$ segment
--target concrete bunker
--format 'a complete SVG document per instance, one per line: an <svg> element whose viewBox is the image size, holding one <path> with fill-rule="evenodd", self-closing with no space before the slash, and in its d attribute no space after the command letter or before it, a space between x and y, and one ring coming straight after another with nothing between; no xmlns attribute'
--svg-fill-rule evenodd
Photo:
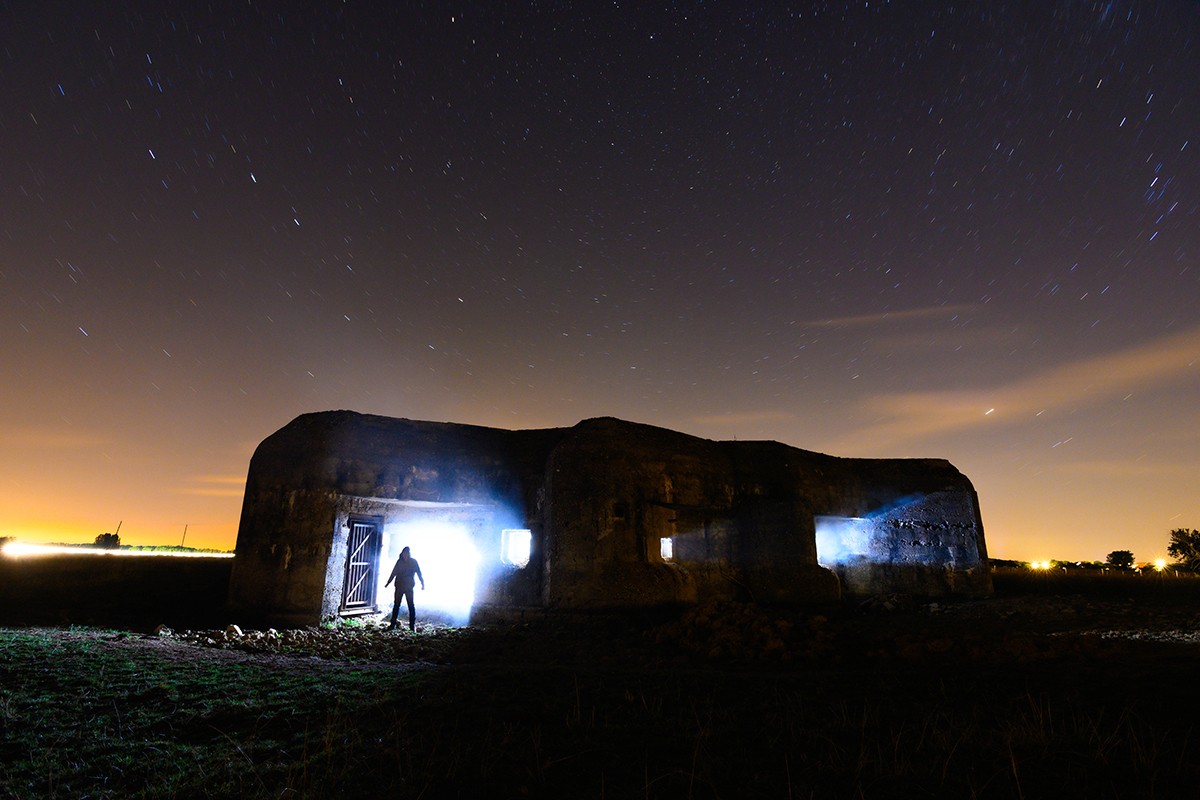
<svg viewBox="0 0 1200 800"><path fill-rule="evenodd" d="M390 607L392 591L381 588L400 549L407 544L422 566L429 589L418 595L418 608L464 621L474 608L604 609L691 603L712 598L770 602L828 602L846 593L987 594L991 588L977 497L968 479L946 461L841 459L772 442L711 441L656 427L607 418L585 420L570 428L513 431L457 424L415 421L337 411L302 415L263 441L251 460L230 587L230 606L241 614L281 624L312 624L323 619L378 613Z"/></svg>

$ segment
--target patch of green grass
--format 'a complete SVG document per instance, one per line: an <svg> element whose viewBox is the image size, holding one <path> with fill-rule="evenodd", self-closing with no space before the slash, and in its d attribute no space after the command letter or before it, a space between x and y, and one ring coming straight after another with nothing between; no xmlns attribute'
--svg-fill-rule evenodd
<svg viewBox="0 0 1200 800"><path fill-rule="evenodd" d="M138 647L136 637L103 631L0 630L0 789L11 798L100 797L476 797L683 798L750 797L1079 797L1180 796L1195 785L1200 754L1192 707L1159 694L1160 685L1191 678L1191 661L1119 664L1075 660L1033 665L861 662L781 668L672 659L637 650L638 632L582 625L576 632L562 627L457 631L438 664L337 662L274 655L253 661L196 647ZM635 656L598 658L606 649Z"/></svg>
<svg viewBox="0 0 1200 800"><path fill-rule="evenodd" d="M288 753L300 731L325 729L331 712L345 713L371 703L379 690L375 682L358 671L275 671L256 664L162 658L150 651L107 647L104 639L58 636L52 631L5 631L0 636L0 710L3 727L0 780L12 797L120 796L135 790L154 797L208 785L231 791L267 785L257 774ZM109 792L104 787L115 782L117 788Z"/></svg>

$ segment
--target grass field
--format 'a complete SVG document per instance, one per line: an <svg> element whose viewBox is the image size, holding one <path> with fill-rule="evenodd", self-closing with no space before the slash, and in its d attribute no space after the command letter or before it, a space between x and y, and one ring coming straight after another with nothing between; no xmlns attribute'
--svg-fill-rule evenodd
<svg viewBox="0 0 1200 800"><path fill-rule="evenodd" d="M903 598L808 612L720 604L678 615L611 617L465 628L425 625L415 634L387 634L370 625L272 635L207 632L170 636L97 628L8 628L0 630L0 796L16 798L91 797L557 797L608 798L1193 797L1200 775L1200 740L1192 685L1200 647L1185 634L1198 617L1196 582L1118 587L1114 581L1053 585L1052 578L998 575L996 599L947 606Z"/></svg>

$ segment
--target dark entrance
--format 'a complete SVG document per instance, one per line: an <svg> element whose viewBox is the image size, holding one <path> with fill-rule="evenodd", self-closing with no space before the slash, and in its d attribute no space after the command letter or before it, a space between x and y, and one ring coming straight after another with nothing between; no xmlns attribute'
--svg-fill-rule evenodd
<svg viewBox="0 0 1200 800"><path fill-rule="evenodd" d="M371 613L377 611L376 596L381 539L381 522L379 518L350 516L349 525L348 549L346 563L346 572L341 610L343 614Z"/></svg>

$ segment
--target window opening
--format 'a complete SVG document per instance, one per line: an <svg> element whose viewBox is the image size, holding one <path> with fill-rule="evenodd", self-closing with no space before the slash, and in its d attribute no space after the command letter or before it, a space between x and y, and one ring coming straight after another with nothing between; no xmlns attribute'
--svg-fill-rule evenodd
<svg viewBox="0 0 1200 800"><path fill-rule="evenodd" d="M814 520L818 563L824 566L830 566L845 563L865 556L870 552L873 528L871 519L856 517L816 516Z"/></svg>
<svg viewBox="0 0 1200 800"><path fill-rule="evenodd" d="M503 563L509 564L519 567L525 567L530 559L532 535L530 529L503 529L501 537L501 559Z"/></svg>
<svg viewBox="0 0 1200 800"><path fill-rule="evenodd" d="M669 537L660 538L660 555L663 561L673 561L673 539Z"/></svg>

